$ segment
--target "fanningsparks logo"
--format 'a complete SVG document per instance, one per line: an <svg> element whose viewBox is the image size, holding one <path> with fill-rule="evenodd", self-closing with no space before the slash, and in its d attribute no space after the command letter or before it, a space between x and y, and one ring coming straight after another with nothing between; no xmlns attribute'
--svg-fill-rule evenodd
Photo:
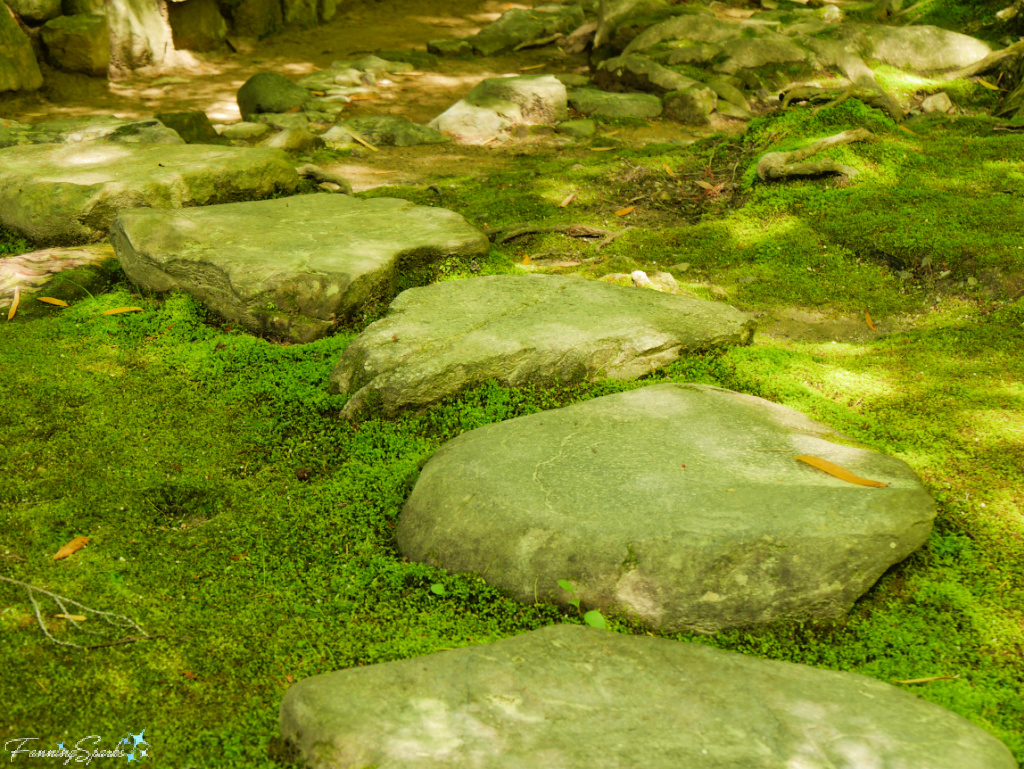
<svg viewBox="0 0 1024 769"><path fill-rule="evenodd" d="M68 747L63 743L59 743L53 748L43 748L35 737L15 738L6 742L3 747L10 755L10 762L14 762L19 756L38 759L56 759L67 765L72 762L89 764L95 759L109 758L124 759L129 763L140 761L149 757L148 749L149 745L144 738L145 728L137 734L131 733L115 742L113 748L106 749L100 748L101 736L92 735L79 739L73 746Z"/></svg>

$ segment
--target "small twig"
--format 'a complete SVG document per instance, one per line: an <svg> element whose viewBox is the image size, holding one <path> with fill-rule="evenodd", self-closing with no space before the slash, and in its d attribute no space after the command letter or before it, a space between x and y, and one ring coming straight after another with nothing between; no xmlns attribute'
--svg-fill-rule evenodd
<svg viewBox="0 0 1024 769"><path fill-rule="evenodd" d="M130 628L139 632L142 638L151 638L137 623L125 616L94 609L74 600L21 581L0 575L0 580L25 589L32 604L37 622L45 636L55 644L72 648L85 649L94 647L65 642L56 639L48 630L43 619L39 604L35 597L36 593L41 594L55 601L65 615L71 615L64 604L64 601L86 612L90 612L99 615L108 624L117 628ZM74 626L79 627L80 623L75 620L71 620ZM86 631L94 634L96 631ZM114 645L108 643L99 645Z"/></svg>
<svg viewBox="0 0 1024 769"><path fill-rule="evenodd" d="M624 229L617 233L610 233L600 242L596 246L596 250L599 251L604 247L608 245L613 241L627 232L636 228L632 226L626 226Z"/></svg>

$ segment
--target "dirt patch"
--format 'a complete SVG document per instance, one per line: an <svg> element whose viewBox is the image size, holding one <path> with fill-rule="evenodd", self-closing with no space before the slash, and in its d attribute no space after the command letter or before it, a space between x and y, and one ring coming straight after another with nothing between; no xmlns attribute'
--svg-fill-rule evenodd
<svg viewBox="0 0 1024 769"><path fill-rule="evenodd" d="M859 343L871 341L907 329L909 324L898 318L880 320L872 319L875 329L871 329L864 314L850 315L831 315L821 312L796 308L784 308L777 311L774 315L759 322L758 333L771 337L793 341L817 343L830 341Z"/></svg>

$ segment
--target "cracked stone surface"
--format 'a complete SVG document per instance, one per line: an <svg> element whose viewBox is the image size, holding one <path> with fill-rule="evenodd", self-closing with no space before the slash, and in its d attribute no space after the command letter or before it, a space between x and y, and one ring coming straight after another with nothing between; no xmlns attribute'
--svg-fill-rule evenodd
<svg viewBox="0 0 1024 769"><path fill-rule="evenodd" d="M136 209L120 213L110 234L124 271L133 282L155 291L184 290L212 310L252 332L283 337L296 342L310 342L333 331L337 323L352 320L370 305L387 302L395 295L400 270L415 271L442 259L483 257L489 250L487 237L458 214L445 209L415 205L404 200L384 198L361 200L344 195L319 194L178 210Z"/></svg>
<svg viewBox="0 0 1024 769"><path fill-rule="evenodd" d="M860 675L756 658L697 644L644 636L623 635L580 626L555 625L496 642L310 677L290 687L281 703L280 730L313 769L374 766L383 769L439 769L443 768L506 769L545 767L564 769L697 769L850 769L887 768L894 769L1016 769L1016 761L1001 742L960 716L891 685Z"/></svg>
<svg viewBox="0 0 1024 769"><path fill-rule="evenodd" d="M691 351L750 342L754 329L754 319L726 305L644 289L626 288L568 276L537 275L533 276L491 276L440 283L403 292L392 303L388 316L373 324L349 345L330 377L333 391L352 395L342 414L353 416L361 412L371 392L379 395L384 412L390 415L403 408L424 408L464 389L493 380L512 386L577 381L605 376L622 379L643 376Z"/></svg>
<svg viewBox="0 0 1024 769"><path fill-rule="evenodd" d="M567 607L571 596L558 586L558 580L571 580L584 607L632 615L660 630L708 632L791 619L832 619L842 616L885 570L923 545L931 530L936 506L910 467L903 461L853 446L840 435L794 411L764 400L707 385L661 384L599 398L580 404L493 424L468 432L442 446L426 465L398 521L397 542L404 556L457 572L472 572L522 602L545 601ZM820 457L889 487L873 488L849 484L795 459L799 454Z"/></svg>

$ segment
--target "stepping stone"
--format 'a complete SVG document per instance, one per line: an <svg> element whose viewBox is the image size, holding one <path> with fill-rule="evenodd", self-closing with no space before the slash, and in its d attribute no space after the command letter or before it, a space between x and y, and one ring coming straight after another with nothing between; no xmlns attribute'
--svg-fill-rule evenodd
<svg viewBox="0 0 1024 769"><path fill-rule="evenodd" d="M697 644L645 636L624 635L578 626L558 625L492 643L314 676L297 683L285 692L280 711L280 733L312 767L376 767L406 769L548 767L590 769L594 767L806 769L887 767L905 769L1016 769L1016 762L1004 744L962 717L889 684L860 675L750 657Z"/></svg>
<svg viewBox="0 0 1024 769"><path fill-rule="evenodd" d="M640 118L650 118L659 116L663 110L662 99L656 95L643 93L612 93L593 88L583 88L569 92L568 102L580 115L597 116L612 118L633 117Z"/></svg>
<svg viewBox="0 0 1024 769"><path fill-rule="evenodd" d="M423 470L397 524L397 542L404 556L456 572L474 572L520 601L556 603L567 608L571 597L557 582L569 579L584 607L632 615L663 631L711 632L793 619L823 620L841 617L884 571L922 546L930 534L936 506L910 467L902 461L849 445L840 435L794 411L764 400L709 386L664 383L479 428L442 445ZM799 454L824 458L859 476L890 484L885 489L849 484L795 459Z"/></svg>
<svg viewBox="0 0 1024 769"><path fill-rule="evenodd" d="M99 240L106 235L118 210L136 207L177 208L264 197L296 190L300 179L288 156L279 150L195 145L136 145L91 142L79 144L19 146L0 149L0 224L41 245L68 245Z"/></svg>
<svg viewBox="0 0 1024 769"><path fill-rule="evenodd" d="M414 205L404 200L382 198L361 200L334 194L313 194L273 200L228 204L178 210L136 209L120 212L110 236L125 273L137 284L156 291L183 290L217 313L253 333L280 336L296 342L310 342L331 332L339 322L350 321L394 297L400 269L410 271L405 280L415 280L416 270L429 272L429 265L450 258L481 258L489 252L489 239L461 216L446 209Z"/></svg>
<svg viewBox="0 0 1024 769"><path fill-rule="evenodd" d="M30 125L8 120L0 120L0 148L23 144L41 144L76 143L101 140L110 142L152 144L183 144L184 141L178 133L155 119L122 119L111 116L100 115L76 118L69 118Z"/></svg>
<svg viewBox="0 0 1024 769"><path fill-rule="evenodd" d="M389 315L373 324L348 346L331 376L331 389L352 396L342 413L352 418L362 410L370 393L378 394L384 413L390 415L405 407L422 409L460 391L493 380L512 386L568 382L605 377L624 379L645 375L693 350L751 342L755 322L748 316L723 304L596 282L568 276L537 275L533 276L491 276L444 282L403 292L391 305Z"/></svg>

